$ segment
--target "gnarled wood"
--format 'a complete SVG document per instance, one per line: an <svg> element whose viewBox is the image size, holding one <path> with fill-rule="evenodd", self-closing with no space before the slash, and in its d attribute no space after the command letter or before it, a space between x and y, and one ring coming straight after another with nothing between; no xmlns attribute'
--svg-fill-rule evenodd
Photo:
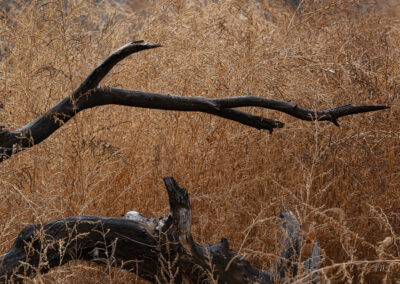
<svg viewBox="0 0 400 284"><path fill-rule="evenodd" d="M249 95L229 98L213 98L174 96L129 90L105 88L98 88L98 84L117 63L131 54L144 50L158 47L161 45L142 41L134 41L115 51L100 64L80 85L74 92L38 118L17 130L10 130L0 129L0 163L16 153L40 143L68 121L79 112L86 109L109 104L158 109L165 110L192 111L204 112L232 120L257 129L264 129L272 132L276 128L280 128L285 125L281 122L234 109L238 107L252 106L265 108L283 112L303 120L331 121L338 126L337 119L343 116L384 109L389 107L384 105L372 106L356 106L348 105L321 111L300 108L287 102Z"/></svg>
<svg viewBox="0 0 400 284"><path fill-rule="evenodd" d="M149 218L134 211L129 212L122 218L87 216L65 218L28 226L21 231L10 250L0 258L0 282L10 281L19 282L26 278L32 278L39 273L45 273L54 267L60 266L71 260L84 260L108 267L112 265L131 272L151 282L172 283L181 283L184 279L192 283L210 283L212 279L218 279L218 283L282 283L289 277L296 277L299 262L300 228L293 214L289 212L282 214L282 260L278 261L273 270L261 271L231 250L226 239L222 237L221 242L205 247L196 243L191 234L191 207L187 190L179 187L173 177L164 178L170 202L171 215L163 218ZM313 270L320 264L315 261L320 256L319 245L314 247L313 257L305 262L314 283L318 282L318 276Z"/></svg>

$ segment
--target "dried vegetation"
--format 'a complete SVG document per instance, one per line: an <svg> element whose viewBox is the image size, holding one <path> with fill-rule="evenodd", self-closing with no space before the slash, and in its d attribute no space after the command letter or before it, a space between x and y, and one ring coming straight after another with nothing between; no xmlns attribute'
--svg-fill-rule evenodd
<svg viewBox="0 0 400 284"><path fill-rule="evenodd" d="M303 1L298 10L266 1L189 1L138 1L123 5L75 0L66 5L63 1L22 1L17 8L1 14L0 37L2 42L0 68L0 99L5 108L0 111L0 121L8 128L18 128L37 117L74 90L86 75L113 50L133 39L143 39L163 44L163 48L139 53L123 61L107 77L102 85L189 96L226 97L251 93L255 95L287 100L309 108L328 108L343 104L391 104L390 110L342 118L340 129L328 123L303 122L277 112L248 108L254 112L286 122L286 127L272 134L248 128L239 124L204 114L135 109L121 106L108 106L82 112L40 145L27 150L2 163L0 170L0 252L4 253L11 245L18 232L28 223L75 215L117 216L132 209L152 217L168 214L168 204L161 180L162 176L173 176L189 189L193 207L193 231L196 241L207 245L227 236L234 249L260 268L268 269L279 255L279 212L292 210L301 222L304 234L303 254L308 257L313 241L320 240L324 259L320 275L328 283L368 283L393 280L400 276L400 121L399 96L400 26L396 13L351 1ZM86 283L87 279L99 279L103 268L76 262L39 276L34 281L49 283ZM121 283L139 280L124 271L111 269L102 282Z"/></svg>

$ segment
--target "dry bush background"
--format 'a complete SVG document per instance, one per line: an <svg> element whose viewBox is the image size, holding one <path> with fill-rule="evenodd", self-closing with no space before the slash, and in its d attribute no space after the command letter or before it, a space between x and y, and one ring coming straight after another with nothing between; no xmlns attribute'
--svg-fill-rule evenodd
<svg viewBox="0 0 400 284"><path fill-rule="evenodd" d="M273 111L249 109L254 113L282 120L287 126L272 135L206 114L157 111L110 106L84 111L42 143L5 161L0 168L0 253L6 252L21 229L29 223L76 215L116 216L132 209L152 217L168 214L168 203L161 177L171 175L189 189L194 210L193 231L196 241L206 245L227 236L233 247L261 269L268 269L279 255L279 211L293 210L303 226L305 237L303 252L306 257L314 240L321 241L324 260L320 273L323 279L337 283L394 281L399 277L400 235L400 159L399 58L400 27L394 1L373 5L364 5L358 1L303 1L298 10L269 1L239 0L213 1L133 1L126 5L114 2L75 1L46 1L18 2L18 8L1 12L0 35L2 43L0 67L0 100L4 105L0 119L7 128L18 128L32 120L70 93L111 51L133 39L143 39L163 44L163 48L135 54L118 65L107 77L102 85L189 96L226 97L251 93L255 95L287 100L308 108L328 108L343 104L392 104L391 110L342 118L340 129L328 123L307 123ZM33 282L82 283L99 279L102 268L82 263L73 263L36 278ZM140 280L125 272L113 268L102 282L123 283Z"/></svg>

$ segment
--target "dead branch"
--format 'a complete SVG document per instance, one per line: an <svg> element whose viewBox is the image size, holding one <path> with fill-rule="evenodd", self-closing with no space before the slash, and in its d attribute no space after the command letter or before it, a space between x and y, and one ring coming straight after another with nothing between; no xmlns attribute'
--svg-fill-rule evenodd
<svg viewBox="0 0 400 284"><path fill-rule="evenodd" d="M300 108L287 102L249 95L229 98L211 98L176 96L120 89L104 88L97 87L100 82L117 63L131 54L144 50L158 47L161 45L142 41L133 41L114 52L90 74L74 92L38 118L19 129L15 130L0 129L0 163L16 153L40 143L82 110L104 105L119 105L166 110L203 112L238 122L251 127L268 130L272 133L275 128L282 128L284 123L238 110L233 108L250 106L259 107L280 111L300 119L310 121L329 121L338 126L337 119L344 116L360 113L385 109L389 107L384 105L370 106L356 106L348 105L321 111Z"/></svg>
<svg viewBox="0 0 400 284"><path fill-rule="evenodd" d="M281 214L282 224L282 249L281 258L271 271L260 271L230 249L228 241L223 237L219 243L204 247L195 242L191 233L191 207L187 190L179 187L173 177L164 178L170 202L171 215L167 217L149 218L131 210L122 218L87 216L65 218L27 226L19 234L10 250L0 258L0 282L21 282L27 278L32 278L39 273L46 273L52 268L63 265L71 260L81 260L93 262L108 268L112 265L136 274L144 279L154 282L158 280L163 283L182 283L183 279L192 283L210 283L212 279L218 279L218 283L283 283L290 277L296 277L299 265L306 265L305 269L309 269L314 284L319 280L315 269L319 267L319 244L315 245L313 255L305 264L299 263L301 233L299 224L291 212ZM171 274L165 272L165 268L174 269Z"/></svg>

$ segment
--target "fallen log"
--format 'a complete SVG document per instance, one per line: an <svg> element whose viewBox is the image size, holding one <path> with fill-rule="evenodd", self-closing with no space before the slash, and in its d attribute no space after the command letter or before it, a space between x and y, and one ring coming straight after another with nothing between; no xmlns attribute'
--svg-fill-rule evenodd
<svg viewBox="0 0 400 284"><path fill-rule="evenodd" d="M282 245L281 259L270 270L262 271L251 265L248 261L231 250L227 239L223 238L218 243L205 247L195 242L191 233L191 207L188 193L185 188L180 188L174 178L166 177L164 181L168 194L171 212L168 217L150 218L131 210L123 218L87 216L70 217L27 226L19 234L10 250L0 258L0 282L21 282L25 279L34 277L39 273L43 274L55 267L60 266L72 260L79 260L93 262L105 267L105 273L112 265L134 273L147 281L166 283L181 283L185 281L191 283L210 283L213 279L220 283L283 283L289 279L293 279L298 273L300 264L308 270L310 283L317 283L320 253L318 242L314 247L313 255L303 264L299 262L301 239L300 225L291 212L281 213Z"/></svg>

